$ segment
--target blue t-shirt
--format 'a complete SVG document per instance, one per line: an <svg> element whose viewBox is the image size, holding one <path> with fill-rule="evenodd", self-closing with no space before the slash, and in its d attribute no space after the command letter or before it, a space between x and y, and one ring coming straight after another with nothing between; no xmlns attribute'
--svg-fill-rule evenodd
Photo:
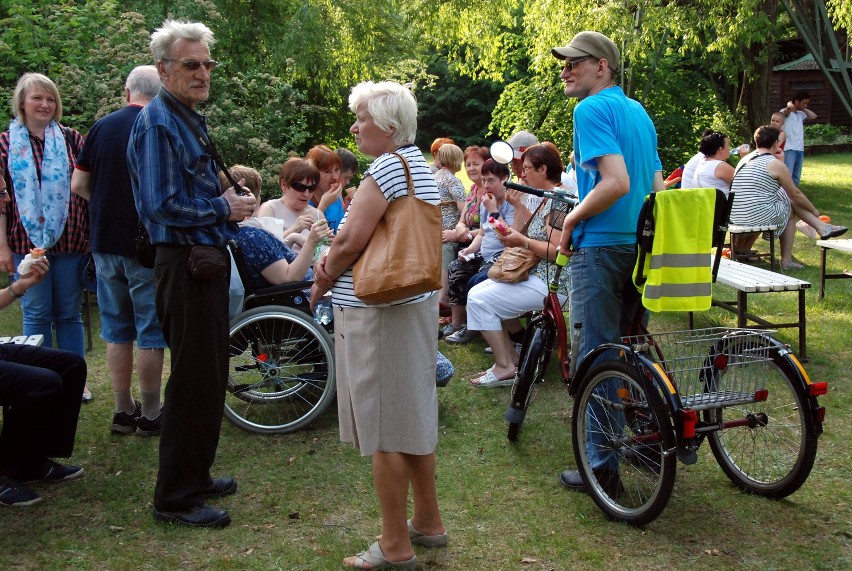
<svg viewBox="0 0 852 571"><path fill-rule="evenodd" d="M132 127L142 107L137 105L130 105L108 115L94 124L87 135L83 149L77 160L76 168L91 175L89 210L89 246L93 252L137 258L135 243L138 221L127 163L127 145Z"/></svg>
<svg viewBox="0 0 852 571"><path fill-rule="evenodd" d="M272 286L261 274L261 271L277 261L284 259L290 264L296 259L297 254L267 231L256 227L246 226L240 226L236 241L242 253L251 281L251 285L255 290Z"/></svg>
<svg viewBox="0 0 852 571"><path fill-rule="evenodd" d="M330 229L336 234L339 226L345 214L342 198L338 198L336 202L328 206L323 215L328 223ZM310 205L316 207L313 201L310 201Z"/></svg>
<svg viewBox="0 0 852 571"><path fill-rule="evenodd" d="M620 87L613 86L582 100L574 109L574 145L578 192L581 202L601 180L597 167L597 158L606 155L622 155L630 178L630 190L608 209L578 224L572 235L574 247L587 247L635 244L637 219L645 197L652 191L655 171L662 171L662 166L657 151L657 137L654 125L644 108L637 102L626 97Z"/></svg>

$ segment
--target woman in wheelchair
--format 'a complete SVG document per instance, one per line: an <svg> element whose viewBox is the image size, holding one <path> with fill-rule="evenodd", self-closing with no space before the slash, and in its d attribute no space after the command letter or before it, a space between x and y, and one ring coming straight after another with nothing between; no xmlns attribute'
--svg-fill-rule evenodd
<svg viewBox="0 0 852 571"><path fill-rule="evenodd" d="M310 268L313 264L315 248L321 239L331 237L332 232L323 218L316 219L309 227L307 234L304 238L304 247L297 253L279 240L271 233L261 228L244 223L251 218L247 217L241 224L236 241L243 258L250 282L251 289L255 290L285 283L312 279ZM259 204L261 189L261 176L254 168L235 164L231 169L232 176L237 180L243 180L245 185L252 192ZM220 174L220 180L226 184L224 175Z"/></svg>
<svg viewBox="0 0 852 571"><path fill-rule="evenodd" d="M303 248L297 254L267 231L255 227L241 226L236 241L242 253L251 283L252 289L257 290L274 285L311 279L310 268L314 261L313 256L316 246L321 239L330 237L331 231L323 218L311 226Z"/></svg>

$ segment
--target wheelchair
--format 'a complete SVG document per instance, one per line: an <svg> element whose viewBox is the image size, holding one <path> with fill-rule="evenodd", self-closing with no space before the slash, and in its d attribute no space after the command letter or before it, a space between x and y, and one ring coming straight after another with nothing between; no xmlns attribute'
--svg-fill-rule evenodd
<svg viewBox="0 0 852 571"><path fill-rule="evenodd" d="M242 312L230 321L229 370L224 414L235 426L250 432L269 434L291 433L307 427L324 413L333 401L336 393L334 347L330 332L331 324L325 327L316 322L309 306L310 281L295 282L253 290L240 248L233 241L227 244L245 290Z"/></svg>

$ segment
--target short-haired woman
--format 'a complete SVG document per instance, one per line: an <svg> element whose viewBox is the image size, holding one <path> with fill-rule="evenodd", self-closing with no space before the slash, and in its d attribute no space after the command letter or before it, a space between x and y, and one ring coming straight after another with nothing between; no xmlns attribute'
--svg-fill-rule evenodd
<svg viewBox="0 0 852 571"><path fill-rule="evenodd" d="M320 172L310 161L292 156L281 168L279 174L279 182L282 193L281 198L269 200L260 205L253 215L260 218L273 217L282 221L284 228L280 239L297 253L304 245L311 227L318 219L324 219L323 214L310 205L311 197L320 180Z"/></svg>
<svg viewBox="0 0 852 571"><path fill-rule="evenodd" d="M408 163L417 197L435 205L440 201L432 174L420 150L413 143L416 131L417 103L407 87L391 82L366 82L353 87L348 106L357 117L351 129L360 152L376 158L368 170L327 254L316 263L312 304L331 288L334 312L339 424L342 440L353 443L364 456L372 456L373 476L382 514L382 536L366 551L343 560L346 566L363 569L381 568L416 569L416 558L411 544L446 546L447 537L438 506L435 477L438 430L438 403L435 383L437 343L435 328L438 316L437 294L432 292L380 305L367 305L354 294L352 267L368 244L390 202L408 194L402 159ZM413 490L413 516L407 521L408 489Z"/></svg>
<svg viewBox="0 0 852 571"><path fill-rule="evenodd" d="M330 228L336 233L344 214L344 209L342 195L343 186L341 183L342 161L339 154L325 145L316 145L309 150L305 157L316 166L320 173L320 179L312 195L311 202L323 215L328 222Z"/></svg>
<svg viewBox="0 0 852 571"><path fill-rule="evenodd" d="M0 219L0 270L11 273L33 247L45 248L51 269L44 280L32 287L22 302L23 335L43 334L45 347L53 346L54 334L58 347L84 356L84 331L81 312L83 288L79 277L84 256L88 249L88 218L86 201L70 191L71 174L83 145L83 138L77 131L61 125L62 101L56 85L46 76L36 73L25 73L19 80L13 94L12 111L14 118L7 131L0 133L0 168L6 171L6 182L11 200L4 205ZM91 394L85 389L83 401L91 400Z"/></svg>
<svg viewBox="0 0 852 571"><path fill-rule="evenodd" d="M795 215L815 229L823 240L844 234L848 228L825 223L819 219L819 212L795 184L786 165L775 157L779 143L779 130L766 124L754 132L755 151L742 158L736 168L736 174L730 190L736 194L730 217L731 223L739 225L779 225L782 229L780 234L781 256L781 266L783 270L801 269L805 266L791 259L796 226L789 223ZM749 250L760 234L756 233L744 236L737 246L739 250Z"/></svg>
<svg viewBox="0 0 852 571"><path fill-rule="evenodd" d="M457 257L458 237L456 230L465 201L465 192L463 184L456 174L462 167L463 151L454 144L444 144L438 150L435 156L435 161L439 168L435 175L435 181L439 192L442 217L442 287L440 295L440 302L442 306L448 306L447 286L448 266Z"/></svg>
<svg viewBox="0 0 852 571"><path fill-rule="evenodd" d="M557 217L564 217L552 200L545 199L532 214L520 206L516 207L515 226L498 239L506 247L522 247L534 253L540 260L531 271L527 280L509 284L488 279L471 288L468 297L468 329L480 332L492 349L495 365L469 381L472 386L485 388L511 385L517 371L518 356L507 323L528 312L542 309L544 299L547 294L548 263L556 258L556 251L561 238L561 220L557 223ZM547 190L561 187L562 164L558 150L552 143L545 142L528 148L522 155L521 160L526 183L532 187ZM568 301L569 271L561 275L559 294L561 302ZM528 222L526 235L517 231Z"/></svg>

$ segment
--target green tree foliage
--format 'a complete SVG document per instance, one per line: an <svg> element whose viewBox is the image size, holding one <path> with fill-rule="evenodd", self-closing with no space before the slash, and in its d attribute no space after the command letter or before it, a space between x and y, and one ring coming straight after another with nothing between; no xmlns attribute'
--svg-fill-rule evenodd
<svg viewBox="0 0 852 571"><path fill-rule="evenodd" d="M278 164L290 153L303 153L315 143L352 146L347 98L351 87L360 81L390 79L412 83L420 104L421 144L446 133L465 144L508 135L522 127L556 143L566 154L572 147L571 113L576 102L563 97L557 62L549 52L583 29L599 30L613 38L622 50L624 63L619 80L627 93L645 103L657 126L666 171L681 163L696 149L699 131L709 126L723 129L736 140L744 140L756 124L766 122L769 71L775 58L774 42L794 36L785 12L778 13L778 0L593 0L587 3L558 0L368 0L82 0L78 1L0 0L0 96L7 102L18 77L26 71L39 71L55 79L63 96L66 123L85 132L94 120L122 105L122 80L133 66L151 61L147 46L150 32L167 17L204 21L218 38L212 54L223 63L215 72L211 99L204 107L224 158L262 168L271 193ZM825 0L835 23L848 29L852 19L849 1Z"/></svg>
<svg viewBox="0 0 852 571"><path fill-rule="evenodd" d="M449 69L446 58L443 54L433 53L429 59L427 85L417 87L418 106L421 111L421 118L418 123L417 145L427 150L436 137L450 137L463 149L470 145L483 145L488 141L493 109L502 88L497 84L489 80L478 80L462 76L456 71Z"/></svg>

